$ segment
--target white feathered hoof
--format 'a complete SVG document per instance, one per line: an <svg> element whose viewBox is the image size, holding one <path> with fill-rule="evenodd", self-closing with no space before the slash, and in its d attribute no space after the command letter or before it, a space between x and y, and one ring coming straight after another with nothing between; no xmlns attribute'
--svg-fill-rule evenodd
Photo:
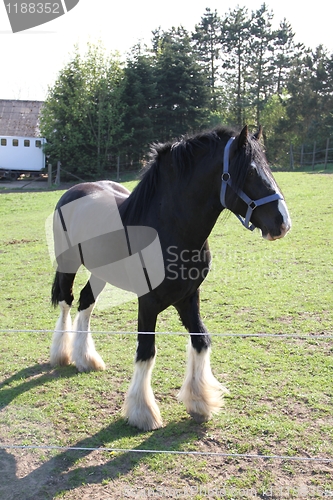
<svg viewBox="0 0 333 500"><path fill-rule="evenodd" d="M66 366L72 364L72 351L73 333L66 331L58 331L56 330L53 335L52 343L50 351L50 363L52 367L59 366Z"/></svg>
<svg viewBox="0 0 333 500"><path fill-rule="evenodd" d="M128 424L141 430L145 432L155 430L163 427L163 423L160 412L155 400L153 404L146 404L142 403L138 405L137 400L133 400L127 395L125 399L123 410L123 417L127 420Z"/></svg>
<svg viewBox="0 0 333 500"><path fill-rule="evenodd" d="M200 414L198 413L192 412L188 414L194 419L197 424L201 424L206 422L209 421L210 417L211 416L205 415Z"/></svg>
<svg viewBox="0 0 333 500"><path fill-rule="evenodd" d="M51 352L50 359L50 363L52 367L61 366L67 366L72 364L72 360L71 355L70 353L61 353L55 354Z"/></svg>
<svg viewBox="0 0 333 500"><path fill-rule="evenodd" d="M75 338L73 346L73 355L72 353L73 360L79 372L98 371L102 371L106 369L105 364L102 358L97 351L90 331L90 318L94 305L93 303L89 308L78 313L74 322Z"/></svg>
<svg viewBox="0 0 333 500"><path fill-rule="evenodd" d="M104 371L106 368L105 364L103 360L96 350L95 352L91 352L82 355L76 358L74 356L74 363L79 372L100 371Z"/></svg>
<svg viewBox="0 0 333 500"><path fill-rule="evenodd" d="M125 399L122 414L129 424L141 430L146 431L156 430L164 425L150 384L151 380L151 376L155 359L153 358L146 361L139 361L135 363L135 367L131 383Z"/></svg>
<svg viewBox="0 0 333 500"><path fill-rule="evenodd" d="M53 332L52 342L50 350L50 360L51 366L64 366L72 364L72 357L73 339L74 335L72 329L72 325L70 313L70 306L64 301L59 302L60 311L60 315L57 321L54 333Z"/></svg>
<svg viewBox="0 0 333 500"><path fill-rule="evenodd" d="M188 358L187 369L184 382L178 395L178 400L184 403L187 411L197 423L203 423L208 421L212 416L220 410L223 405L223 395L230 393L223 385L218 382L211 372L210 361L210 349L203 349L199 354L190 344L188 348Z"/></svg>
<svg viewBox="0 0 333 500"><path fill-rule="evenodd" d="M223 395L228 393L229 391L216 380L211 378L210 381L211 385L207 385L207 380L205 384L198 383L198 380L193 379L191 384L184 384L178 396L179 401L183 402L189 415L198 423L204 423L211 419L212 415L218 413L223 405Z"/></svg>

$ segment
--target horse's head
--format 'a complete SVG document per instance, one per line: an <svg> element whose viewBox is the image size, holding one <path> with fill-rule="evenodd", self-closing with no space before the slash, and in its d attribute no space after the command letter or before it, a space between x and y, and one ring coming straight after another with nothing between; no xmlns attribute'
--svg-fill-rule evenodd
<svg viewBox="0 0 333 500"><path fill-rule="evenodd" d="M265 155L260 145L259 141L261 129L256 135L250 136L246 125L238 136L230 138L224 150L223 172L220 198L223 206L230 209L241 221L243 225L249 229L259 228L262 232L262 236L269 240L275 240L284 237L291 227L291 222L287 207L282 194L275 181L266 161Z"/></svg>

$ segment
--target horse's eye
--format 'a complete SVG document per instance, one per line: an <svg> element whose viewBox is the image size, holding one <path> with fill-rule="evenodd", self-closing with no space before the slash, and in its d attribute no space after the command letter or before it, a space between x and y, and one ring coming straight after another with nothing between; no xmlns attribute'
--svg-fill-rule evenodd
<svg viewBox="0 0 333 500"><path fill-rule="evenodd" d="M250 168L248 173L249 177L253 178L254 177L256 176L257 172L257 170L255 166L251 165L251 168Z"/></svg>

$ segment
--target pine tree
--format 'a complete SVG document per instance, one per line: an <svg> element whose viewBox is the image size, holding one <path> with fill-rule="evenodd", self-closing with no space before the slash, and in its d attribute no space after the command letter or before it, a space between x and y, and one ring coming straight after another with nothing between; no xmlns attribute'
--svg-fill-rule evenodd
<svg viewBox="0 0 333 500"><path fill-rule="evenodd" d="M203 72L192 49L190 37L186 30L181 27L177 29L173 28L166 32L155 32L154 44L156 61L155 65L157 90L156 104L154 108L154 124L158 140L165 141L181 135L188 132L197 130L204 126L207 112L207 88Z"/></svg>
<svg viewBox="0 0 333 500"><path fill-rule="evenodd" d="M251 51L251 69L249 81L249 87L252 105L255 110L255 122L258 127L260 123L261 112L266 102L273 93L274 89L273 85L274 79L275 64L273 59L274 43L274 34L271 22L273 18L273 13L267 9L265 2L258 11L252 13L251 26L251 41L250 45Z"/></svg>
<svg viewBox="0 0 333 500"><path fill-rule="evenodd" d="M250 21L247 9L238 7L227 14L223 22L223 30L222 35L223 49L222 60L224 71L224 85L229 96L230 119L233 124L240 127L244 124L247 105L247 92L246 85L248 77L250 50Z"/></svg>
<svg viewBox="0 0 333 500"><path fill-rule="evenodd" d="M207 83L210 90L210 109L214 112L218 110L218 89L219 73L218 64L220 51L222 46L221 41L222 31L221 20L216 11L212 12L208 7L199 24L195 26L195 31L192 35L194 43L194 50L197 51L199 58L207 76Z"/></svg>
<svg viewBox="0 0 333 500"><path fill-rule="evenodd" d="M283 124L295 137L294 142L302 143L308 140L318 140L322 138L326 139L332 131L332 115L331 110L333 106L333 83L332 60L333 56L329 57L328 53L321 44L315 51L308 50L298 61L291 72L288 84L288 90L290 97L286 103L286 107L288 115L288 120Z"/></svg>
<svg viewBox="0 0 333 500"><path fill-rule="evenodd" d="M296 44L294 40L295 35L290 24L285 18L280 23L280 25L278 29L273 32L273 50L275 71L274 74L274 89L277 94L281 95L286 86L290 72L295 62L304 49L303 44Z"/></svg>
<svg viewBox="0 0 333 500"><path fill-rule="evenodd" d="M130 162L139 162L142 160L149 149L149 145L155 140L154 121L154 109L156 101L156 80L154 56L145 50L139 44L134 46L127 61L126 67L124 71L124 80L122 90L122 101L125 110L123 119L124 125L124 138L122 146L122 150Z"/></svg>

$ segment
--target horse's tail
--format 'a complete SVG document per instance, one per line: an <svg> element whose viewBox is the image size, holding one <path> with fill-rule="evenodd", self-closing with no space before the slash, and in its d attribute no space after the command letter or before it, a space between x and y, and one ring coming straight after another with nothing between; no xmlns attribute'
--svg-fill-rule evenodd
<svg viewBox="0 0 333 500"><path fill-rule="evenodd" d="M59 273L60 272L56 271L52 287L51 296L51 301L53 306L55 307L58 305L60 294L61 289L60 288Z"/></svg>

